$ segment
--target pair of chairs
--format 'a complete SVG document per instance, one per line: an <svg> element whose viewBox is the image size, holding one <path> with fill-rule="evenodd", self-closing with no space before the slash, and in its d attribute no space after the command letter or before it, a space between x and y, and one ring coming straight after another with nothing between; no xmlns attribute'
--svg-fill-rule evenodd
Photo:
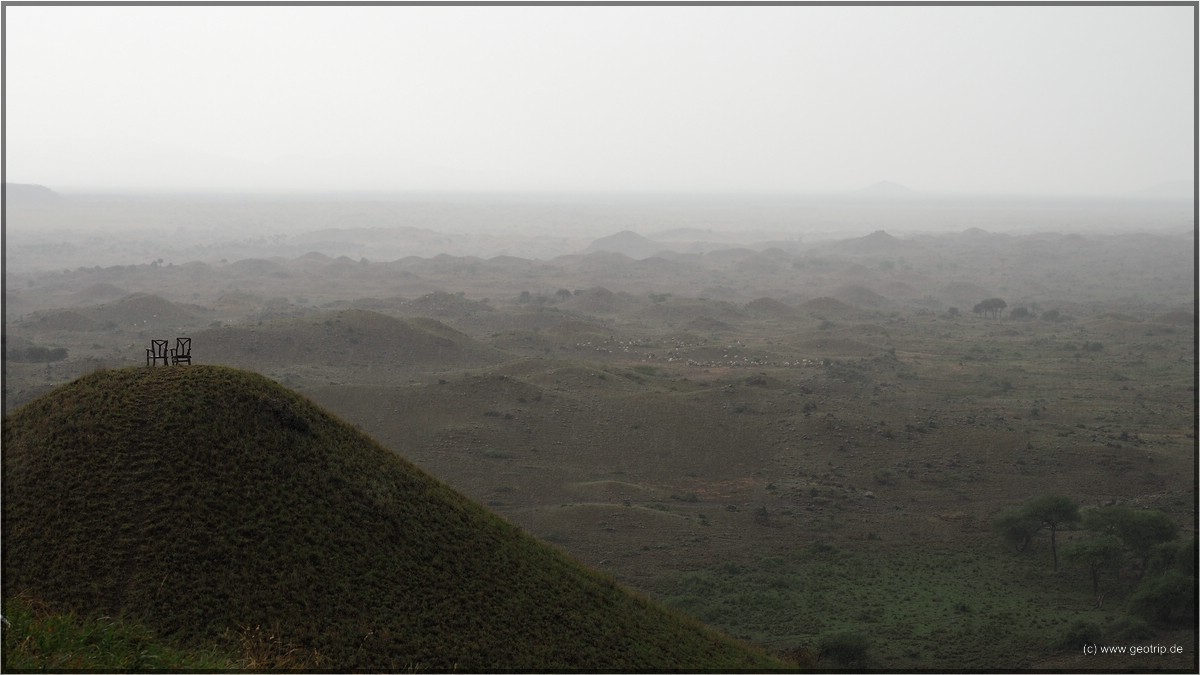
<svg viewBox="0 0 1200 675"><path fill-rule="evenodd" d="M183 363L191 364L190 350L191 344L191 338L178 337L174 348L169 347L169 340L152 339L151 347L146 349L147 366L156 365L160 359L163 365L177 365Z"/></svg>

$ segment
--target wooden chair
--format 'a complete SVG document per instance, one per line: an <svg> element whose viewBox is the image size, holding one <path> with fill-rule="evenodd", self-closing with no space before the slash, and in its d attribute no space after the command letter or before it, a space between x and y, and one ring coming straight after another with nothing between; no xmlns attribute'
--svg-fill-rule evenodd
<svg viewBox="0 0 1200 675"><path fill-rule="evenodd" d="M190 350L191 338L178 337L176 341L176 347L170 350L171 359L171 363L175 365L185 362L190 365L191 363Z"/></svg>
<svg viewBox="0 0 1200 675"><path fill-rule="evenodd" d="M166 340L151 339L151 347L146 349L147 366L155 365L158 360L162 360L163 365L169 365L168 345L170 341Z"/></svg>

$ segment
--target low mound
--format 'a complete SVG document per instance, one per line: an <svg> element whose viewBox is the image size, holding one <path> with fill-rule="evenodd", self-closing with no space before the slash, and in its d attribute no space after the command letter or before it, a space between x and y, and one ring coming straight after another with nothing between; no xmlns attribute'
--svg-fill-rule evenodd
<svg viewBox="0 0 1200 675"><path fill-rule="evenodd" d="M298 261L313 262L322 264L326 264L332 261L331 257L325 254L315 251L311 251L297 258Z"/></svg>
<svg viewBox="0 0 1200 675"><path fill-rule="evenodd" d="M746 308L751 315L759 318L782 319L794 318L798 315L795 308L776 299L768 297L762 297L747 303Z"/></svg>
<svg viewBox="0 0 1200 675"><path fill-rule="evenodd" d="M91 312L98 321L112 321L123 327L174 327L193 324L197 321L196 315L189 310L158 295L141 293L134 293L123 298L119 301L97 307Z"/></svg>
<svg viewBox="0 0 1200 675"><path fill-rule="evenodd" d="M653 256L659 251L666 247L635 232L626 230L596 240L581 252L586 255L601 252L619 253L634 259L645 259Z"/></svg>
<svg viewBox="0 0 1200 675"><path fill-rule="evenodd" d="M854 308L844 302L835 298L825 296L812 299L803 303L800 307L804 310L810 312L842 313L851 312Z"/></svg>
<svg viewBox="0 0 1200 675"><path fill-rule="evenodd" d="M843 301L852 306L876 308L888 305L890 301L880 294L868 288L857 285L846 285L838 288L832 293L834 297Z"/></svg>
<svg viewBox="0 0 1200 675"><path fill-rule="evenodd" d="M879 230L862 237L838 241L824 247L830 250L852 255L887 255L907 252L920 247L912 242L896 238L882 230Z"/></svg>
<svg viewBox="0 0 1200 675"><path fill-rule="evenodd" d="M286 276L287 273L279 263L269 260L253 258L239 260L229 264L226 268L229 271L248 276Z"/></svg>
<svg viewBox="0 0 1200 675"><path fill-rule="evenodd" d="M58 310L47 313L36 318L32 321L39 329L48 330L77 331L89 331L97 328L96 322L74 310Z"/></svg>
<svg viewBox="0 0 1200 675"><path fill-rule="evenodd" d="M231 649L239 636L257 625L318 668L343 672L433 670L500 671L761 669L781 664L628 592L497 517L300 396L261 376L221 366L99 371L59 388L6 417L3 430L4 597L26 594L80 614L124 616L181 645Z"/></svg>
<svg viewBox="0 0 1200 675"><path fill-rule="evenodd" d="M128 295L128 292L110 283L98 283L87 287L75 293L72 297L75 302L82 305L104 302L109 302Z"/></svg>
<svg viewBox="0 0 1200 675"><path fill-rule="evenodd" d="M595 287L576 292L568 302L569 308L588 313L614 313L626 310L633 304L633 300L625 294L617 294L603 287Z"/></svg>
<svg viewBox="0 0 1200 675"><path fill-rule="evenodd" d="M653 498L660 499L666 497L662 490L650 486L615 480L597 480L573 483L566 486L569 491L581 498L602 503L621 503L625 500L635 498L641 500Z"/></svg>
<svg viewBox="0 0 1200 675"><path fill-rule="evenodd" d="M548 390L568 391L574 393L590 389L635 391L642 386L629 377L620 375L601 369L577 365L567 365L562 367L550 368L527 377L529 382Z"/></svg>
<svg viewBox="0 0 1200 675"><path fill-rule="evenodd" d="M486 303L467 299L462 296L441 291L437 291L420 297L408 302L401 309L406 314L439 318L459 319L472 317L481 312L495 312L494 308Z"/></svg>
<svg viewBox="0 0 1200 675"><path fill-rule="evenodd" d="M229 326L195 333L193 344L204 352L206 360L236 365L256 366L303 362L323 365L428 368L478 366L500 360L499 353L434 319L420 318L401 319L362 309L352 309L334 312L325 312L301 318L280 319L260 326Z"/></svg>
<svg viewBox="0 0 1200 675"><path fill-rule="evenodd" d="M1183 311L1177 311L1158 315L1154 320L1160 323L1170 324L1191 325L1195 325L1195 317L1192 313Z"/></svg>
<svg viewBox="0 0 1200 675"><path fill-rule="evenodd" d="M724 331L733 330L734 326L730 323L706 316L701 316L685 324L685 328L689 330L704 332Z"/></svg>

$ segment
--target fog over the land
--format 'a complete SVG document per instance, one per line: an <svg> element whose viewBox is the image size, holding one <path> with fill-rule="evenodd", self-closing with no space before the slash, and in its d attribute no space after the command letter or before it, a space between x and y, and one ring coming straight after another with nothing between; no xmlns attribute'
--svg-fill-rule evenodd
<svg viewBox="0 0 1200 675"><path fill-rule="evenodd" d="M6 6L5 11L6 180L73 192L508 191L834 193L858 190L887 179L922 194L1137 196L1158 191L1190 197L1194 154L1194 6L748 7L216 7Z"/></svg>

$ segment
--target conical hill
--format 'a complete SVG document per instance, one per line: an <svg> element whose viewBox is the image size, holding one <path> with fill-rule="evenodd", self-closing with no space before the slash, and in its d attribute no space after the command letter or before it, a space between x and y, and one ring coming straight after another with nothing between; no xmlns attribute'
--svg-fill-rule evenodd
<svg viewBox="0 0 1200 675"><path fill-rule="evenodd" d="M780 666L764 655L632 594L490 513L306 399L259 375L220 366L102 370L63 386L10 414L3 425L3 597L26 594L77 612L126 616L183 645L230 645L248 630L269 631L274 641L313 656L308 664L334 670L726 670Z"/></svg>

